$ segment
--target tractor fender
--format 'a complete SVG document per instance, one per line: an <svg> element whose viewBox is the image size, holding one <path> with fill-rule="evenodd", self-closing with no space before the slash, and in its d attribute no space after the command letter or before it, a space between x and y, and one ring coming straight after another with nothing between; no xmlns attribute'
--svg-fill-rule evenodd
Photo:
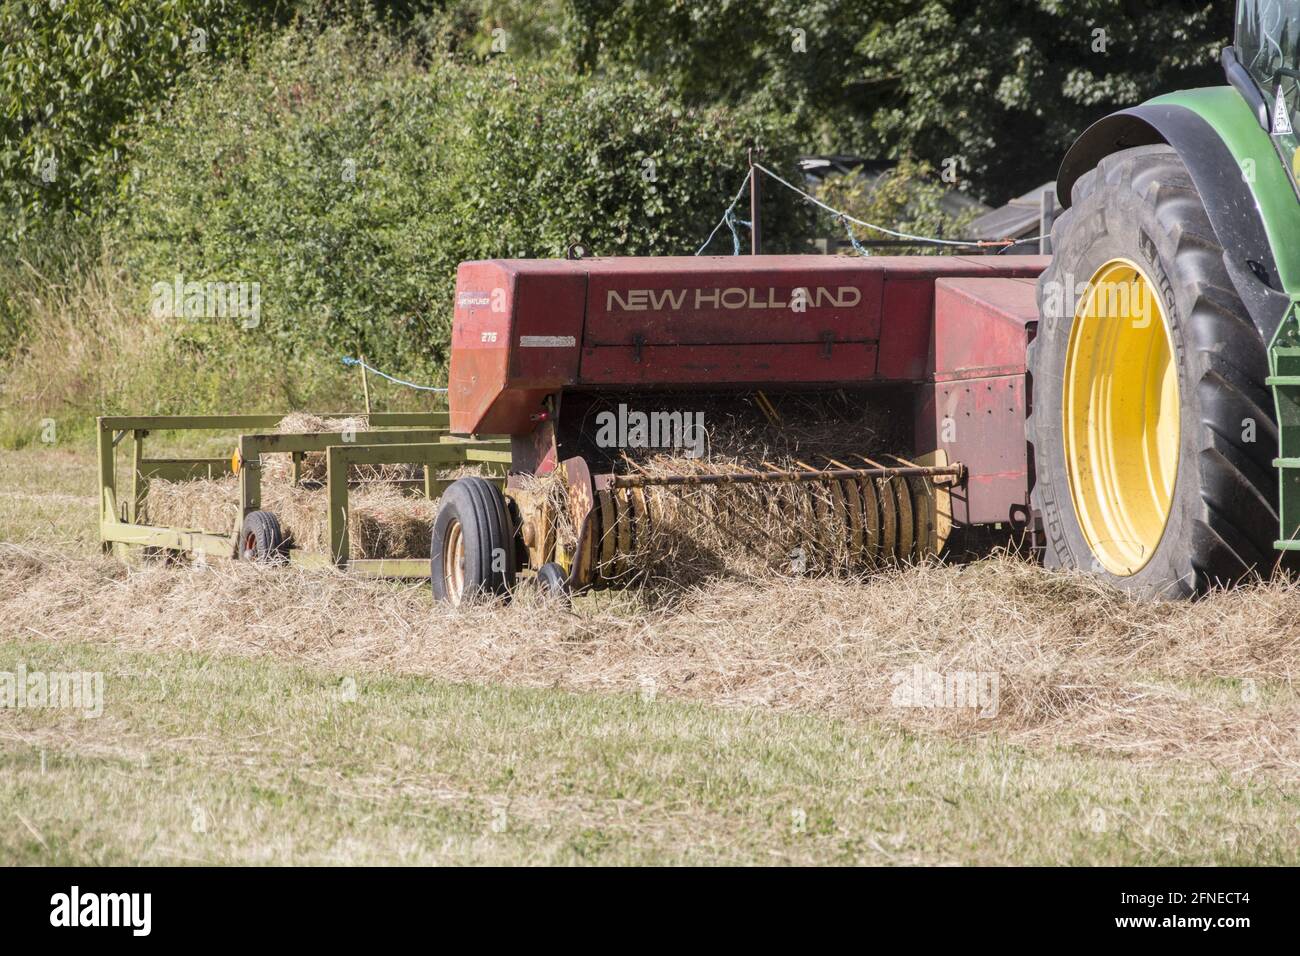
<svg viewBox="0 0 1300 956"><path fill-rule="evenodd" d="M1300 284L1300 275L1293 277L1282 273L1269 233L1300 235L1300 206L1277 152L1246 104L1234 90L1227 88L1184 92L1115 113L1095 123L1081 135L1066 154L1058 176L1057 191L1062 207L1069 208L1074 183L1106 156L1124 149L1164 143L1177 150L1202 198L1218 240L1222 246L1228 274L1264 341L1269 343L1292 301L1290 292L1300 293L1300 287L1290 286L1288 280ZM1237 103L1258 136L1250 136L1235 115L1237 146L1235 151L1207 116L1234 110L1220 94L1228 94ZM1261 188L1271 191L1270 207L1275 223L1266 222L1259 196ZM1213 94L1201 110L1198 94ZM1281 187L1286 189L1285 202L1276 195ZM1247 168L1252 169L1254 182L1248 181Z"/></svg>

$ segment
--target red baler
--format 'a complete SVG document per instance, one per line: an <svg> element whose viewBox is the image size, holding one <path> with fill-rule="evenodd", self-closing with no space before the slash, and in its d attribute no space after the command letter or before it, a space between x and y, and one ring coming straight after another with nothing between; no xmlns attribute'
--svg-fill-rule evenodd
<svg viewBox="0 0 1300 956"><path fill-rule="evenodd" d="M513 469L502 501L454 498L443 528L443 545L462 548L442 563L479 560L463 553L471 514L491 510L494 526L469 545L510 565L499 574L460 567L461 579L491 590L520 572L538 572L551 586L584 587L610 580L620 546L635 537L644 510L641 489L666 482L631 473L618 448L597 447L592 435L592 409L613 399L640 409L679 408L705 400L766 410L779 428L781 396L852 392L883 404L906 446L890 466L867 459L857 468L833 458L793 468L726 469L726 478L690 478L690 484L741 481L829 485L860 527L898 531L890 540L914 542L902 560L940 550L949 529L990 524L1028 525L1030 475L1023 427L1030 394L1024 359L1036 326L1035 282L1048 258L1010 256L895 257L751 256L479 261L463 263L458 272L449 389L451 429L460 434L507 434L512 438ZM580 539L567 549L553 532L555 521L527 479L559 470L568 486L568 512ZM914 491L898 508L884 508L890 485ZM906 521L909 504L914 527L886 529L884 524Z"/></svg>

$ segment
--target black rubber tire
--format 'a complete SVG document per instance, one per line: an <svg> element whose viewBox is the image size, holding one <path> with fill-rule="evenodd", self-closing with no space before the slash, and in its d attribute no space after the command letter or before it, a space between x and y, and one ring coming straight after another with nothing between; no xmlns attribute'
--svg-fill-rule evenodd
<svg viewBox="0 0 1300 956"><path fill-rule="evenodd" d="M243 560L266 564L280 563L287 559L286 541L277 518L273 513L266 511L255 511L246 516L241 527L239 558Z"/></svg>
<svg viewBox="0 0 1300 956"><path fill-rule="evenodd" d="M1032 412L1026 425L1036 474L1031 499L1043 522L1047 566L1092 570L1117 587L1153 597L1184 597L1273 569L1276 559L1272 543L1278 531L1276 474L1271 463L1277 452L1277 431L1271 398L1266 387L1267 348L1228 277L1221 246L1184 163L1170 146L1156 145L1124 150L1107 157L1074 185L1071 206L1053 228L1053 261L1039 281L1040 325L1027 355L1032 385ZM1180 400L1181 444L1169 518L1160 542L1145 566L1130 576L1113 575L1095 558L1080 528L1067 479L1062 418L1063 378L1073 310L1053 308L1049 290L1087 282L1105 262L1122 257L1141 264L1157 286L1170 328ZM1254 441L1247 440L1252 420Z"/></svg>
<svg viewBox="0 0 1300 956"><path fill-rule="evenodd" d="M431 584L434 596L439 600L458 604L444 576L443 555L450 530L459 523L464 544L464 584L460 603L508 595L515 585L516 573L513 537L514 533L503 494L496 485L479 477L464 477L453 482L443 495L431 535Z"/></svg>
<svg viewBox="0 0 1300 956"><path fill-rule="evenodd" d="M565 602L569 600L568 576L557 562L545 562L538 570L536 576L536 583L542 594L548 598Z"/></svg>

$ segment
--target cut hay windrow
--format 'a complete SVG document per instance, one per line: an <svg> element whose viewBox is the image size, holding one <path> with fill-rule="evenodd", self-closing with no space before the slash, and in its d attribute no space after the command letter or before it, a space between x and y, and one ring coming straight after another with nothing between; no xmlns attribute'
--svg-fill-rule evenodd
<svg viewBox="0 0 1300 956"><path fill-rule="evenodd" d="M978 736L1050 750L1075 747L1145 763L1172 761L1198 764L1208 773L1300 781L1300 695L1300 590L1285 582L1261 584L1187 603L1140 603L1081 575L1048 572L1011 557L998 557L963 567L921 566L883 573L864 582L767 576L750 582L716 581L649 609L630 595L593 597L566 611L521 590L511 603L457 608L431 603L428 587L354 578L348 575L232 563L185 570L156 566L133 569L116 562L0 544L0 612L15 634L32 633L51 640L125 642L138 647L275 655L325 666L413 674L454 681L639 694L649 686L660 696L890 723L963 737Z"/></svg>

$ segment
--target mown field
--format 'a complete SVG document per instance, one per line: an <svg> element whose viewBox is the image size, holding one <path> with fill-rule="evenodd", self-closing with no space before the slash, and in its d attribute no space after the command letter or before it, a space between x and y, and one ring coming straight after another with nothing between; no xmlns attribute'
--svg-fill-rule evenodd
<svg viewBox="0 0 1300 956"><path fill-rule="evenodd" d="M859 583L789 579L709 583L651 607L634 597L583 599L569 612L523 597L510 606L456 611L434 605L424 588L282 569L127 567L97 552L93 455L80 444L0 454L0 671L102 671L105 681L102 717L51 709L0 709L0 857L18 863L559 863L1294 864L1300 861L1300 703L1293 684L1300 659L1300 592L1275 583L1186 605L1136 605L1078 578L1052 576L1007 556L960 568L916 568ZM897 677L918 665L930 672L997 675L996 711L900 706Z"/></svg>
<svg viewBox="0 0 1300 956"><path fill-rule="evenodd" d="M427 588L279 568L127 566L99 552L91 423L97 414L195 414L360 407L357 376L339 360L359 354L410 383L445 385L456 266L471 259L560 257L576 242L602 256L726 254L751 238L720 224L753 156L872 230L765 186L758 211L764 251L785 254L901 233L962 238L980 202L994 207L1055 176L1060 155L1095 119L1168 90L1223 83L1218 57L1233 27L1226 5L1037 4L1033 16L1006 18L1001 3L758 0L744 6L696 0L403 0L124 0L66 3L0 0L0 702L8 673L89 671L105 678L102 716L0 705L0 861L21 863L334 862L669 863L1297 863L1300 592L1276 583L1186 606L1133 604L1079 577L1052 577L1008 555L964 567L919 567L858 582L777 577L698 581L680 590L586 597L564 610L523 594L508 606L453 610L433 604ZM909 678L967 679L993 694L984 707L900 698ZM798 157L861 155L865 174L829 175L813 188ZM378 408L419 409L427 394L371 380Z"/></svg>

